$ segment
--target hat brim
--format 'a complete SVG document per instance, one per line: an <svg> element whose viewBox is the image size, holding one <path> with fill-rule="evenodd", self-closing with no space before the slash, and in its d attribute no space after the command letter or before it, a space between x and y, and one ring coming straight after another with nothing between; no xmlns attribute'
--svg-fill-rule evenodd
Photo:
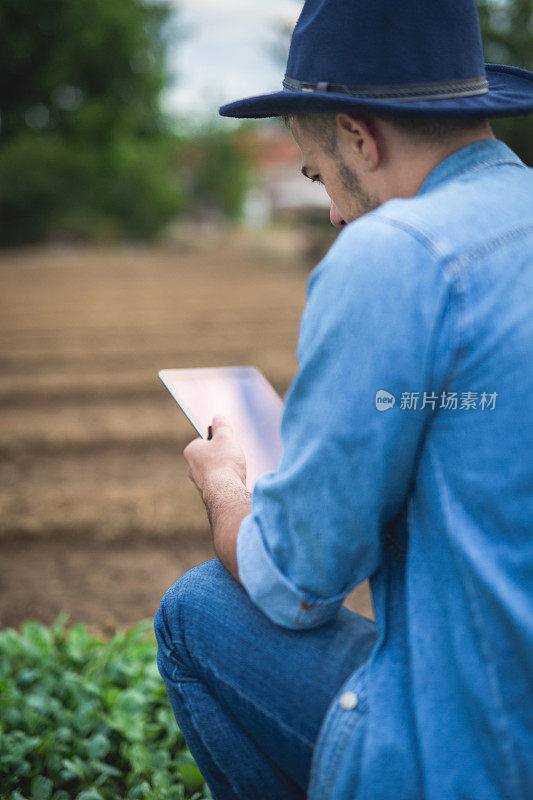
<svg viewBox="0 0 533 800"><path fill-rule="evenodd" d="M497 117L529 114L533 112L533 72L508 65L486 64L486 73L489 89L485 94L468 97L460 97L434 100L400 101L356 97L332 92L281 91L245 98L222 106L218 111L221 116L237 118L265 118L294 113L348 111L358 110L384 114L398 114L428 116L481 117Z"/></svg>

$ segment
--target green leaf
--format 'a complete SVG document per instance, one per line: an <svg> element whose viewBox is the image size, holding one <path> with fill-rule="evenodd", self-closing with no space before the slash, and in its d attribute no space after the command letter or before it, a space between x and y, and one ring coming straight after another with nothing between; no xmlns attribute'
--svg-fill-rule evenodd
<svg viewBox="0 0 533 800"><path fill-rule="evenodd" d="M73 737L73 733L71 729L65 726L60 726L55 732L56 740L62 742L67 742L71 741Z"/></svg>
<svg viewBox="0 0 533 800"><path fill-rule="evenodd" d="M30 669L23 669L19 671L18 676L18 682L24 686L26 686L32 683L37 680L41 675L41 671L37 668Z"/></svg>
<svg viewBox="0 0 533 800"><path fill-rule="evenodd" d="M96 789L93 788L88 790L83 791L76 796L76 800L104 800L102 794Z"/></svg>
<svg viewBox="0 0 533 800"><path fill-rule="evenodd" d="M171 761L169 752L166 750L159 749L151 752L150 755L150 764L151 768L156 769L164 769L169 767Z"/></svg>
<svg viewBox="0 0 533 800"><path fill-rule="evenodd" d="M72 627L69 637L68 636L67 648L68 655L75 661L83 661L87 656L87 652L91 639L85 626L79 624Z"/></svg>
<svg viewBox="0 0 533 800"><path fill-rule="evenodd" d="M142 712L147 702L146 697L139 691L135 689L123 691L116 699L116 710L128 715L133 715Z"/></svg>
<svg viewBox="0 0 533 800"><path fill-rule="evenodd" d="M190 792L200 789L204 783L204 779L195 761L190 752L187 750L178 756L178 772L183 782L186 789Z"/></svg>
<svg viewBox="0 0 533 800"><path fill-rule="evenodd" d="M185 800L185 792L184 788L181 784L173 786L168 790L167 795L168 800ZM192 800L194 796L192 796L191 799Z"/></svg>
<svg viewBox="0 0 533 800"><path fill-rule="evenodd" d="M140 743L135 743L130 747L129 754L131 764L135 772L142 773L147 772L150 766L151 758L151 753L148 747Z"/></svg>
<svg viewBox="0 0 533 800"><path fill-rule="evenodd" d="M168 789L173 785L174 780L170 773L166 770L156 770L153 774L151 779L153 787L159 789Z"/></svg>
<svg viewBox="0 0 533 800"><path fill-rule="evenodd" d="M66 624L69 618L69 614L65 612L60 612L57 617L52 624L50 629L53 634L56 635L61 632L63 632Z"/></svg>
<svg viewBox="0 0 533 800"><path fill-rule="evenodd" d="M95 772L99 773L100 778L105 778L110 776L115 777L121 777L123 774L123 772L115 766L99 760L95 760L92 765Z"/></svg>
<svg viewBox="0 0 533 800"><path fill-rule="evenodd" d="M13 629L7 629L0 632L0 652L8 656L12 657L20 653L22 649L20 637Z"/></svg>
<svg viewBox="0 0 533 800"><path fill-rule="evenodd" d="M82 625L71 630L59 629L49 636L36 623L28 623L25 636L12 631L0 631L0 668L2 691L0 698L0 797L4 800L73 800L77 792L86 800L116 800L120 798L147 800L183 800L203 786L200 773L176 723L162 682L154 673L157 650L153 635L142 628L119 632L108 642L101 642L90 635ZM49 645L50 649L44 658L40 649ZM20 793L12 793L15 785Z"/></svg>
<svg viewBox="0 0 533 800"><path fill-rule="evenodd" d="M48 653L51 648L53 637L49 629L45 627L45 626L35 622L26 622L22 627L23 634L27 640L35 645L42 654Z"/></svg>
<svg viewBox="0 0 533 800"><path fill-rule="evenodd" d="M110 740L104 735L98 733L89 738L86 743L88 754L91 760L99 759L105 757L108 753L110 749Z"/></svg>
<svg viewBox="0 0 533 800"><path fill-rule="evenodd" d="M188 791L198 790L203 785L204 781L203 777L198 767L194 764L183 764L178 767L178 771L184 785Z"/></svg>
<svg viewBox="0 0 533 800"><path fill-rule="evenodd" d="M150 784L146 781L143 781L132 786L127 795L128 800L142 800L148 795L151 790Z"/></svg>
<svg viewBox="0 0 533 800"><path fill-rule="evenodd" d="M87 775L87 766L79 757L75 757L71 759L64 759L63 764L64 769L71 773L76 777L82 781L86 779Z"/></svg>
<svg viewBox="0 0 533 800"><path fill-rule="evenodd" d="M52 794L53 788L53 782L46 777L38 776L32 780L31 787L31 800L49 800Z"/></svg>

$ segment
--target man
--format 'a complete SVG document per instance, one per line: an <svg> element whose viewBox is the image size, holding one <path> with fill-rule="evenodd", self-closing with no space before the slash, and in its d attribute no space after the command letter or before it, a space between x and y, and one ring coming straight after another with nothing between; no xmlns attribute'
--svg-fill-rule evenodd
<svg viewBox="0 0 533 800"><path fill-rule="evenodd" d="M283 91L229 104L220 113L236 117L286 116L302 153L304 175L323 182L331 199L331 222L343 231L310 278L298 345L299 370L288 391L282 423L283 457L278 471L261 476L250 499L244 486L246 462L226 420L214 418L212 441L194 440L185 450L190 476L206 501L217 557L188 572L166 593L156 617L158 661L179 726L216 800L278 800L307 797L311 800L441 800L525 800L533 797L533 614L531 592L533 585L533 177L529 168L491 132L489 117L533 111L533 74L510 67L484 66L474 3L469 0L356 1L307 0L293 36ZM364 578L370 578L376 624L341 606L347 593Z"/></svg>

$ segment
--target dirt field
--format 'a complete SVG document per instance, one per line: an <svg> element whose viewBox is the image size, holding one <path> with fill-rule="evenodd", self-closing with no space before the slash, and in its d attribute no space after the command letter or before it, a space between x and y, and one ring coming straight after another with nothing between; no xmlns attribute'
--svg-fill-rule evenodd
<svg viewBox="0 0 533 800"><path fill-rule="evenodd" d="M29 617L51 622L61 610L103 633L153 615L163 591L185 570L213 556L203 503L187 477L182 450L195 433L156 376L159 368L251 364L258 366L283 396L296 369L295 350L308 273L289 240L225 234L212 239L200 236L194 245L156 249L131 248L97 249L59 247L0 253L1 300L0 339L0 626L16 625ZM365 585L351 594L347 605L366 614L372 613Z"/></svg>

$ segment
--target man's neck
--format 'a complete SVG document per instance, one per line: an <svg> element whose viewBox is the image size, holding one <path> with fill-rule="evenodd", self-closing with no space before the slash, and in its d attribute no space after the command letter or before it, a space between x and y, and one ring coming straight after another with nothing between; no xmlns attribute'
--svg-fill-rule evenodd
<svg viewBox="0 0 533 800"><path fill-rule="evenodd" d="M496 138L489 124L481 125L479 131L459 136L437 145L409 144L398 140L392 145L389 161L389 169L384 173L379 195L382 203L394 198L415 196L426 178L442 161L461 149L476 142Z"/></svg>

